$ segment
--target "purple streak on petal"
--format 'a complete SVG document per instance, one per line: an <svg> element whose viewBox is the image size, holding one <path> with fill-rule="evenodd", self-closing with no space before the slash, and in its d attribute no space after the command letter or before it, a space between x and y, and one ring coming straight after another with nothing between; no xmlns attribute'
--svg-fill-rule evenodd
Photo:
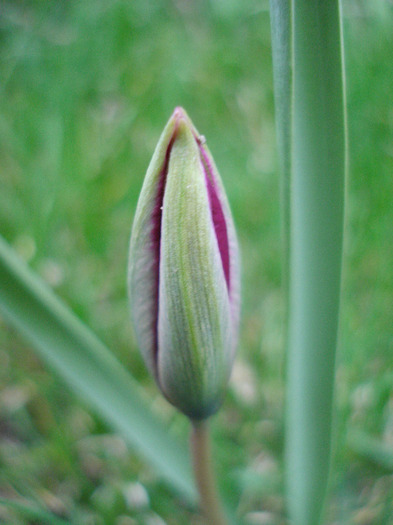
<svg viewBox="0 0 393 525"><path fill-rule="evenodd" d="M167 148L163 165L158 177L157 194L156 192L155 202L151 217L152 228L151 229L151 246L153 253L153 259L155 274L155 301L154 306L152 326L151 328L154 334L154 360L156 379L158 381L157 363L158 349L158 322L159 300L159 274L160 260L161 238L162 211L169 160L171 151L177 132L177 125Z"/></svg>
<svg viewBox="0 0 393 525"><path fill-rule="evenodd" d="M225 279L227 284L228 291L230 291L230 272L229 249L229 245L227 227L225 216L223 210L217 191L217 183L214 177L213 170L207 154L200 141L201 140L197 140L202 158L202 164L204 168L205 176L209 199L213 223L223 267Z"/></svg>

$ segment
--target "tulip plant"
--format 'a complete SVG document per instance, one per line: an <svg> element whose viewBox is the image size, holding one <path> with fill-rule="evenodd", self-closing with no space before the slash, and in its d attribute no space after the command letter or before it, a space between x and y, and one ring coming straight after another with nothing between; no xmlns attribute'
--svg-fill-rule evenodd
<svg viewBox="0 0 393 525"><path fill-rule="evenodd" d="M292 525L317 525L321 522L329 470L333 403L335 359L338 326L343 227L345 155L345 131L340 10L338 0L271 0L273 50L279 151L282 170L284 233L289 301L286 435L287 507ZM214 483L209 447L207 419L221 406L233 363L238 336L240 292L238 243L228 203L219 174L205 141L182 108L176 108L162 133L147 172L133 223L129 257L128 286L134 326L140 351L148 368L165 398L192 421L191 447L196 483L207 522L211 525L223 525L226 521ZM39 353L101 417L117 431L190 501L196 502L192 471L185 446L175 440L146 403L132 377L107 349L18 258L5 241L0 240L0 307L3 317L20 331Z"/></svg>
<svg viewBox="0 0 393 525"><path fill-rule="evenodd" d="M165 397L191 420L193 429L192 446L196 478L206 515L211 523L224 523L214 490L208 454L206 418L216 412L221 404L232 366L238 334L239 308L239 267L238 244L228 204L219 175L205 141L182 108L176 108L161 136L146 176L134 220L130 246L129 273L129 291L136 334L145 362Z"/></svg>

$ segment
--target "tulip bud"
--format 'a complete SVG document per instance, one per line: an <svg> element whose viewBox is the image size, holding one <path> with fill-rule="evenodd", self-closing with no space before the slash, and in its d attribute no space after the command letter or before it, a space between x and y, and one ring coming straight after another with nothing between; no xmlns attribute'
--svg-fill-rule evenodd
<svg viewBox="0 0 393 525"><path fill-rule="evenodd" d="M219 175L203 137L199 135L183 108L176 108L161 136L146 175L134 219L130 246L128 282L132 313L138 344L148 367L166 398L175 406L192 419L203 419L214 413L221 404L233 362L238 332L239 310L239 262L237 241L231 214Z"/></svg>

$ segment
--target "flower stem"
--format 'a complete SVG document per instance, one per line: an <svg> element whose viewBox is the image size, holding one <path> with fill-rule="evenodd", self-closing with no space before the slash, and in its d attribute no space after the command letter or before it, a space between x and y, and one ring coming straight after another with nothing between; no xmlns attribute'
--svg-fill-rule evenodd
<svg viewBox="0 0 393 525"><path fill-rule="evenodd" d="M226 525L227 523L221 503L218 494L214 478L212 465L208 423L205 419L204 421L192 421L192 430L190 442L195 477L197 486L199 493L201 506L206 518L208 525Z"/></svg>

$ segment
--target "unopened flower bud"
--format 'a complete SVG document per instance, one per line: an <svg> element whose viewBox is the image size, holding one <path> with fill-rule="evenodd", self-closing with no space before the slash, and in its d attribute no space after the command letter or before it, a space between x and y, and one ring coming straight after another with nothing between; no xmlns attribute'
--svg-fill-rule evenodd
<svg viewBox="0 0 393 525"><path fill-rule="evenodd" d="M203 419L215 412L221 404L233 362L238 333L239 309L239 261L237 241L232 218L220 178L207 146L182 108L176 108L161 136L146 175L135 215L131 237L128 280L132 313L138 344L147 365L166 398L180 410L192 419Z"/></svg>

